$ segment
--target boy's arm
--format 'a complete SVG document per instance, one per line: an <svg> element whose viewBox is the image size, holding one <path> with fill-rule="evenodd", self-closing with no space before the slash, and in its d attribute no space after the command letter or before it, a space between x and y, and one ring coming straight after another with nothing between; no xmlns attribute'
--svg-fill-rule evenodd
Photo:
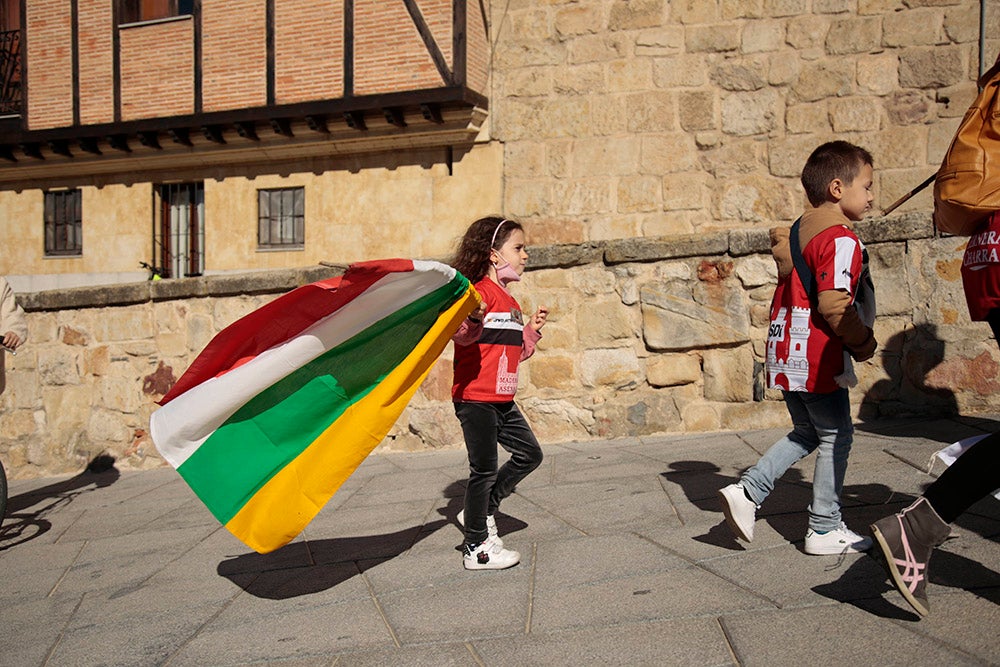
<svg viewBox="0 0 1000 667"><path fill-rule="evenodd" d="M849 294L845 291L837 289L830 289L819 292L817 306L820 313L830 326L834 333L839 337L854 359L858 361L864 361L873 357L877 346L873 330L862 322Z"/></svg>

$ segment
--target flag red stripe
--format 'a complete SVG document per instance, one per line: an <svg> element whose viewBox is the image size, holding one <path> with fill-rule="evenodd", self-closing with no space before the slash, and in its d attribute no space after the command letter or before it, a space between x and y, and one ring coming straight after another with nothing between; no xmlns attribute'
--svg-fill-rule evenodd
<svg viewBox="0 0 1000 667"><path fill-rule="evenodd" d="M388 273L413 271L412 261L407 259L392 259L352 264L344 276L299 287L229 325L210 342L171 389L158 403L162 406L202 382L227 372L236 364L243 363L268 349L290 339L321 319L336 311L361 294Z"/></svg>

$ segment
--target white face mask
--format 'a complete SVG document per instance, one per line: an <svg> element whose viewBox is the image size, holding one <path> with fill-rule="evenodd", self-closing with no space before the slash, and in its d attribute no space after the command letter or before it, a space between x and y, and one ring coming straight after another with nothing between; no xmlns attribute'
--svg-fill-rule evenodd
<svg viewBox="0 0 1000 667"><path fill-rule="evenodd" d="M494 266L497 275L497 279L500 284L504 286L511 282L521 281L521 278L508 261L503 266Z"/></svg>

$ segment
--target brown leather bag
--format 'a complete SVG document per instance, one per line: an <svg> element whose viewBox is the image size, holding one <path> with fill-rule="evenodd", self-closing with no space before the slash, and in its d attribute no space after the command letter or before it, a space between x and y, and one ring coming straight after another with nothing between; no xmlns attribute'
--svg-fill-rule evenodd
<svg viewBox="0 0 1000 667"><path fill-rule="evenodd" d="M962 236L971 236L990 214L1000 209L1000 56L997 61L979 80L981 91L966 113L935 177L933 222L940 231Z"/></svg>

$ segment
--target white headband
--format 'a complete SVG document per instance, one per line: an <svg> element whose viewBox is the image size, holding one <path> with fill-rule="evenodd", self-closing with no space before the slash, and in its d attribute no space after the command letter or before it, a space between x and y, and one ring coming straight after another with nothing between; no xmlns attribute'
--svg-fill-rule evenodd
<svg viewBox="0 0 1000 667"><path fill-rule="evenodd" d="M494 232L491 240L490 249L494 249L494 246L499 230L505 222L512 222L507 219L502 219L500 223L497 226Z"/></svg>

